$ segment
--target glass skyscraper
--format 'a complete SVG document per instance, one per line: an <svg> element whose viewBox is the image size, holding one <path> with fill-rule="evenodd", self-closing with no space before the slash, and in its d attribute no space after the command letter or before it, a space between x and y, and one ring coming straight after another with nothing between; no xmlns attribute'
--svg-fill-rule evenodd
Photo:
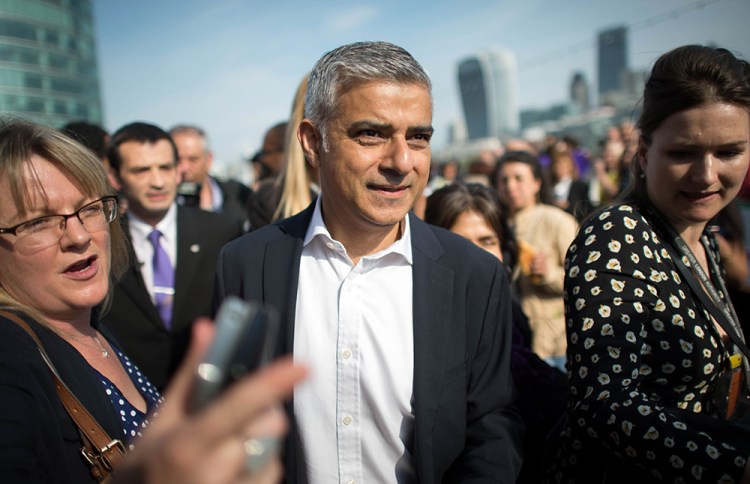
<svg viewBox="0 0 750 484"><path fill-rule="evenodd" d="M605 97L609 94L616 93L623 91L628 70L627 35L627 27L621 26L599 32L598 37L598 91L600 98L600 104Z"/></svg>
<svg viewBox="0 0 750 484"><path fill-rule="evenodd" d="M54 127L60 127L69 121L80 120L101 124L103 120L95 45L91 0L0 0L0 114L25 118Z"/></svg>
<svg viewBox="0 0 750 484"><path fill-rule="evenodd" d="M460 62L458 68L458 79L468 136L470 140L493 137L501 138L516 134L520 123L518 103L518 70L514 55L509 51L502 49L493 49L478 53Z"/></svg>

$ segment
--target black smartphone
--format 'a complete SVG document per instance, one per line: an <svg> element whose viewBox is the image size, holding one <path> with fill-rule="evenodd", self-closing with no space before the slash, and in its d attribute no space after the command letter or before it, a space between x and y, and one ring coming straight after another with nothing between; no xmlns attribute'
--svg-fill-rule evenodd
<svg viewBox="0 0 750 484"><path fill-rule="evenodd" d="M216 329L214 339L204 358L197 368L190 401L190 407L192 411L200 410L236 380L269 362L273 356L278 334L278 317L275 311L262 307L259 303L248 302L234 296L229 296L223 301L215 318Z"/></svg>

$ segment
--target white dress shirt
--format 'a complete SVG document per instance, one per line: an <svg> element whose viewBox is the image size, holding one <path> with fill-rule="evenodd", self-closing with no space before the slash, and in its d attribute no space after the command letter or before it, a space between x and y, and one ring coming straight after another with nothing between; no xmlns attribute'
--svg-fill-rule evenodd
<svg viewBox="0 0 750 484"><path fill-rule="evenodd" d="M177 204L173 203L165 216L155 227L142 220L131 212L127 212L128 223L131 240L146 287L153 301L155 302L152 260L153 262L154 248L152 244L148 239L148 235L155 229L159 229L162 234L160 241L169 258L173 268L176 268L177 258Z"/></svg>
<svg viewBox="0 0 750 484"><path fill-rule="evenodd" d="M414 482L414 474L412 457L414 420L412 405L413 365L412 253L409 221L406 217L402 237L387 248L375 254L363 257L354 266L342 244L332 239L321 217L321 197L318 197L313 216L303 243L296 308L294 343L294 359L307 365L311 370L309 379L294 389L294 408L306 456L310 484Z"/></svg>

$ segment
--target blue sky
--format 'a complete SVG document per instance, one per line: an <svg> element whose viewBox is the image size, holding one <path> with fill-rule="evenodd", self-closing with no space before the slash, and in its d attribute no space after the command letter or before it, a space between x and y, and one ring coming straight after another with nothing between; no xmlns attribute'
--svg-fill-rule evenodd
<svg viewBox="0 0 750 484"><path fill-rule="evenodd" d="M572 72L582 70L590 82L595 82L596 56L596 31L621 24L631 26L629 47L630 67L647 69L661 53L685 43L716 43L750 60L750 0L741 0L643 0L434 0L416 3L393 0L366 3L300 0L268 2L245 0L93 0L106 129L113 131L125 123L141 119L168 128L177 123L200 124L209 134L215 154L222 163L233 163L259 148L265 129L288 117L294 92L301 78L324 52L346 43L363 40L385 40L405 47L425 68L433 80L435 149L445 146L450 125L462 117L456 77L457 63L473 52L496 46L513 50L519 65L520 107L543 107L565 100Z"/></svg>

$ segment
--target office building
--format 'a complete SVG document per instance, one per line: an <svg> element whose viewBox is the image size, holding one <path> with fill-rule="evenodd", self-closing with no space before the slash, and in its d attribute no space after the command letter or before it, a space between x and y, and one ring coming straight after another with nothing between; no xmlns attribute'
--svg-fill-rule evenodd
<svg viewBox="0 0 750 484"><path fill-rule="evenodd" d="M103 119L96 53L91 0L24 0L20 1L4 1L0 3L0 112L57 127L74 120L86 120L101 125Z"/></svg>
<svg viewBox="0 0 750 484"><path fill-rule="evenodd" d="M581 112L587 112L590 108L590 104L589 87L584 75L582 72L576 72L571 80L570 89L570 100L572 105Z"/></svg>
<svg viewBox="0 0 750 484"><path fill-rule="evenodd" d="M493 49L478 53L461 61L458 67L458 79L468 138L470 140L492 137L502 138L516 135L519 129L518 68L515 57L510 51L503 49Z"/></svg>
<svg viewBox="0 0 750 484"><path fill-rule="evenodd" d="M627 27L620 26L599 32L598 37L598 82L599 104L606 104L609 95L618 95L623 91L628 70Z"/></svg>

